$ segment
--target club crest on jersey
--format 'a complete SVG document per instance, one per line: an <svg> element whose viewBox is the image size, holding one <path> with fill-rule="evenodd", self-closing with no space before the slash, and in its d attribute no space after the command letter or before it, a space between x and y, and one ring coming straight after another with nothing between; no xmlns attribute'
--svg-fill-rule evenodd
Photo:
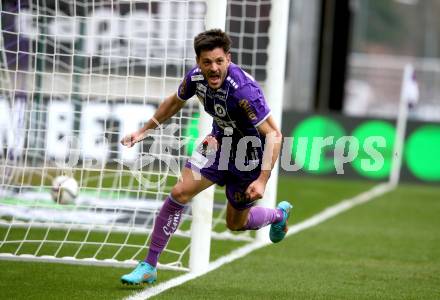
<svg viewBox="0 0 440 300"><path fill-rule="evenodd" d="M219 105L218 103L214 105L214 109L217 116L221 117L225 117L226 115L226 111L225 107L223 107L220 103Z"/></svg>

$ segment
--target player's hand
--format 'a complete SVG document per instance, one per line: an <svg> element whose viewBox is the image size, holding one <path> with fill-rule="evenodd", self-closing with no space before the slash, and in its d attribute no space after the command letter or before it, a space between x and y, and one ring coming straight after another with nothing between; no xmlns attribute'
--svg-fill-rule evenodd
<svg viewBox="0 0 440 300"><path fill-rule="evenodd" d="M212 154L217 152L218 148L218 142L215 136L209 135L207 136L206 136L202 143L204 152L208 155Z"/></svg>
<svg viewBox="0 0 440 300"><path fill-rule="evenodd" d="M129 148L133 147L137 142L141 140L141 136L138 132L134 132L132 133L127 135L123 137L121 141L119 142L123 145Z"/></svg>
<svg viewBox="0 0 440 300"><path fill-rule="evenodd" d="M262 198L263 197L266 185L267 184L263 181L258 179L254 181L248 186L248 187L245 192L246 197L252 202Z"/></svg>

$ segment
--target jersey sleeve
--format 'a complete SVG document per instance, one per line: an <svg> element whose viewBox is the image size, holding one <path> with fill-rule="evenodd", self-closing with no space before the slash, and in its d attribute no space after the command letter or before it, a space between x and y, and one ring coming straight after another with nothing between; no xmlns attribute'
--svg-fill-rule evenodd
<svg viewBox="0 0 440 300"><path fill-rule="evenodd" d="M178 88L177 93L178 98L184 101L185 101L191 98L195 93L195 85L193 81L191 79L191 74L193 71L192 69L191 71L187 73L181 82Z"/></svg>
<svg viewBox="0 0 440 300"><path fill-rule="evenodd" d="M247 119L256 127L262 123L269 117L271 112L268 106L262 91L260 87L250 84L248 84L239 90L236 95L238 98L238 105Z"/></svg>

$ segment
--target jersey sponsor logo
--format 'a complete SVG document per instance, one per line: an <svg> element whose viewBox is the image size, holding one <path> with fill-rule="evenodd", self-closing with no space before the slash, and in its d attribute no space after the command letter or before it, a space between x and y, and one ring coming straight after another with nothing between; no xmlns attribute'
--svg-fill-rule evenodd
<svg viewBox="0 0 440 300"><path fill-rule="evenodd" d="M227 96L222 94L216 93L214 96L215 98L219 100L226 101Z"/></svg>
<svg viewBox="0 0 440 300"><path fill-rule="evenodd" d="M214 95L215 98L219 100L226 101L227 97L227 91L223 89L217 89Z"/></svg>
<svg viewBox="0 0 440 300"><path fill-rule="evenodd" d="M204 76L201 74L197 75L192 75L191 77L191 81L200 81L204 79Z"/></svg>
<svg viewBox="0 0 440 300"><path fill-rule="evenodd" d="M225 117L226 115L226 111L225 107L220 104L218 104L218 103L214 105L214 109L217 116L221 117Z"/></svg>
<svg viewBox="0 0 440 300"><path fill-rule="evenodd" d="M206 94L207 88L203 84L199 83L197 83L196 86L196 94L200 101L203 102L204 99Z"/></svg>
<svg viewBox="0 0 440 300"><path fill-rule="evenodd" d="M236 123L237 122L230 120L232 121L226 121L216 116L213 116L214 119L216 123L220 128L225 129L229 127L232 128L237 128Z"/></svg>
<svg viewBox="0 0 440 300"><path fill-rule="evenodd" d="M239 101L239 105L246 113L249 119L253 121L257 119L257 118L256 114L254 110L251 106L248 100L247 99L243 99Z"/></svg>
<svg viewBox="0 0 440 300"><path fill-rule="evenodd" d="M196 86L196 90L197 90L203 93L204 94L206 93L207 89L208 88L204 85L200 83L197 83Z"/></svg>

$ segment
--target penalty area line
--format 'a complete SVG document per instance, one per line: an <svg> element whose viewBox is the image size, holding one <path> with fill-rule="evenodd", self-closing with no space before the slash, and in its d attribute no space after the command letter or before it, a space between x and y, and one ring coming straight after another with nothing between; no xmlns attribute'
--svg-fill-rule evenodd
<svg viewBox="0 0 440 300"><path fill-rule="evenodd" d="M224 265L242 257L256 250L273 243L266 241L258 242L258 241L237 249L209 264L208 268L206 270L199 272L190 272L149 288L125 298L128 300L136 300L147 299L157 295L167 290L206 274ZM295 234L307 229L315 226L331 218L356 206L365 203L394 189L395 185L386 183L378 185L372 188L371 189L351 198L343 200L332 206L325 209L319 213L297 224L290 226L287 235L288 236Z"/></svg>

